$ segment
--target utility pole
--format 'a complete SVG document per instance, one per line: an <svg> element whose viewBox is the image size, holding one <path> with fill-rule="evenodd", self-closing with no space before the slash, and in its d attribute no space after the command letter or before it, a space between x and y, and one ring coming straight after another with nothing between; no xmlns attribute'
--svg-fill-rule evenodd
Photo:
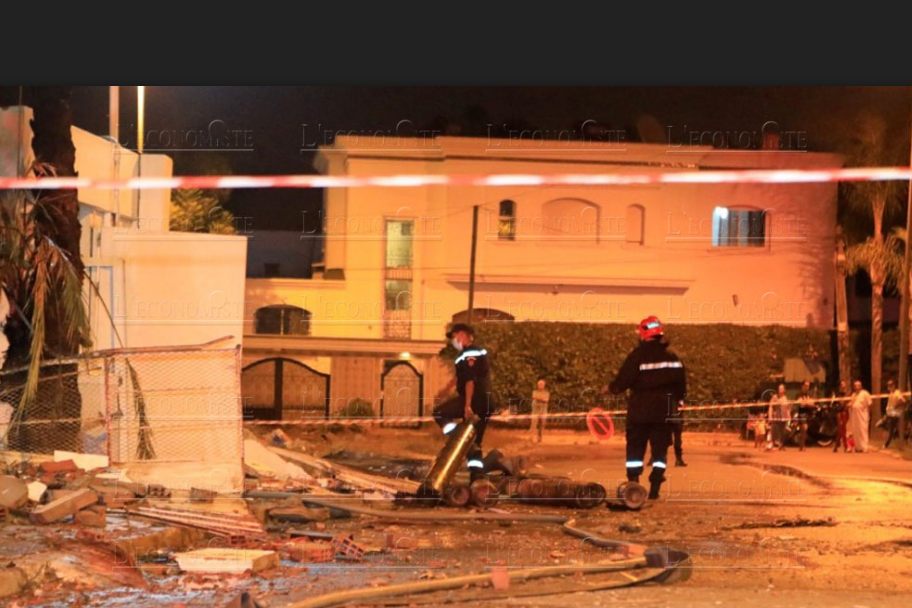
<svg viewBox="0 0 912 608"><path fill-rule="evenodd" d="M908 367L910 318L910 271L912 271L912 234L912 181L910 181L907 202L906 235L906 241L902 280L902 298L900 310L900 358L899 389L903 392L908 390L909 371ZM900 417L898 438L901 451L905 446L905 414ZM910 139L910 164L912 164L912 139Z"/></svg>
<svg viewBox="0 0 912 608"><path fill-rule="evenodd" d="M473 205L472 234L470 258L469 291L467 317L467 323L472 324L473 320L474 310L475 275L478 222L479 205Z"/></svg>

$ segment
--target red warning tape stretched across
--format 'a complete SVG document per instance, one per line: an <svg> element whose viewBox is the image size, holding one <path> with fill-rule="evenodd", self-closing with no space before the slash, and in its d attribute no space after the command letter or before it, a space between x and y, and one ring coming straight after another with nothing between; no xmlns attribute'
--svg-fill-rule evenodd
<svg viewBox="0 0 912 608"><path fill-rule="evenodd" d="M510 422L530 420L535 418L544 419L564 419L585 418L590 431L597 435L606 435L609 439L614 432L613 418L622 418L628 413L626 409L606 410L594 408L587 411L557 412L542 414L519 414L499 413L492 416L491 420L499 422ZM243 424L253 426L303 426L395 424L405 424L434 421L433 416L384 416L386 417L326 418L320 417L301 419L273 420L245 420ZM744 410L757 407L769 407L769 401L748 401L746 402L718 403L706 405L685 405L679 408L680 412L716 410ZM851 397L825 397L806 400L805 402L818 404L845 403L851 401ZM890 393L871 394L871 399L887 399ZM789 404L798 404L802 401L789 399ZM908 398L912 396L912 392L901 393Z"/></svg>
<svg viewBox="0 0 912 608"><path fill-rule="evenodd" d="M80 177L0 177L0 190L17 189L46 190L70 189L130 190L183 189L353 188L378 187L477 186L483 187L572 185L579 186L613 186L655 184L695 184L762 183L772 184L874 181L912 181L912 167L861 167L857 168L748 170L667 170L635 173L533 174L450 174L444 175L412 174L361 176L291 175L241 176L177 176L168 178L148 177L117 179L95 179Z"/></svg>

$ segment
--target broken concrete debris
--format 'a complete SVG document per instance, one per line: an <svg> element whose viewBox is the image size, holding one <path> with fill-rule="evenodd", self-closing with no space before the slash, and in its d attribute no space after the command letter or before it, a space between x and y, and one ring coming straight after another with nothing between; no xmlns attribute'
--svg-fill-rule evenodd
<svg viewBox="0 0 912 608"><path fill-rule="evenodd" d="M333 561L335 554L335 547L330 543L310 540L306 538L299 538L287 541L279 547L281 554L288 559L298 562L311 563L323 563Z"/></svg>
<svg viewBox="0 0 912 608"><path fill-rule="evenodd" d="M48 488L46 484L36 480L27 484L29 501L36 503L41 502L42 498L45 494Z"/></svg>
<svg viewBox="0 0 912 608"><path fill-rule="evenodd" d="M26 484L16 477L10 476L0 476L0 507L10 509L17 509L27 504L29 497L29 490Z"/></svg>
<svg viewBox="0 0 912 608"><path fill-rule="evenodd" d="M171 507L139 505L128 509L128 513L139 515L147 519L204 530L218 536L229 538L238 538L261 539L266 537L266 532L261 523L249 513L241 514L235 514L223 512L209 512L192 509L180 509Z"/></svg>
<svg viewBox="0 0 912 608"><path fill-rule="evenodd" d="M235 548L208 548L189 552L173 554L181 570L188 572L219 573L231 573L238 574L249 570L254 573L278 566L279 562L278 555L273 551Z"/></svg>
<svg viewBox="0 0 912 608"><path fill-rule="evenodd" d="M33 523L47 526L45 534L64 539L48 562L61 570L59 580L78 581L82 559L95 563L92 581L114 580L102 565L128 570L132 578L126 586L182 585L187 590L226 588L214 585L247 584L252 577L271 586L271 580L310 570L308 565L340 561L371 562L373 554L397 552L404 561L411 562L414 550L434 547L433 541L390 532L396 528L369 521L354 527L339 518L394 518L398 509L366 509L330 499L379 496L388 501L398 495L414 495L420 484L416 480L365 471L356 463L347 465L296 450L301 444L278 429L259 439L246 438L244 471L248 490L243 497L220 495L203 483L178 489L167 479L156 485L133 484L120 469L105 469L107 461L68 452L57 453L52 461L19 463L12 476L0 477L0 512L9 503L13 520L27 515ZM524 458L507 458L496 452L485 461L494 484L487 480L465 487L473 506L485 510L477 516L511 524L510 511L491 508L499 497L524 498L541 503L541 496L553 499L546 506L589 507L604 502L604 488L536 476L530 480ZM477 584L492 585L498 590L509 590L512 575L504 568L495 568L490 577L484 574ZM0 597L8 586L13 594L25 592L12 568L0 569ZM412 521L447 520L453 514L411 511ZM422 579L446 580L448 576L428 569ZM534 515L522 514L514 521L565 521L553 515L537 520L521 520ZM389 587L392 581L380 578L369 581L372 587ZM155 530L137 535L129 530L133 527ZM250 606L250 595L235 600ZM443 567L443 562L430 562L432 569Z"/></svg>
<svg viewBox="0 0 912 608"><path fill-rule="evenodd" d="M77 524L89 527L104 528L107 522L107 510L105 506L101 505L93 505L83 510L78 511L74 516L74 520Z"/></svg>
<svg viewBox="0 0 912 608"><path fill-rule="evenodd" d="M80 510L94 504L98 501L98 496L93 490L87 489L82 489L61 497L54 501L38 507L31 512L30 518L33 523L40 524L48 524L76 514Z"/></svg>
<svg viewBox="0 0 912 608"><path fill-rule="evenodd" d="M317 521L324 521L330 518L330 513L329 509L323 508L310 508L298 506L282 507L273 508L268 511L268 516L276 521L298 523L307 523Z"/></svg>

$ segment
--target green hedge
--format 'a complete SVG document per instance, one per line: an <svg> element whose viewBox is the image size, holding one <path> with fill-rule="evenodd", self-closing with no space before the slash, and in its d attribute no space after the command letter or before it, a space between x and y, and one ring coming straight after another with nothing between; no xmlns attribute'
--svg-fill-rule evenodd
<svg viewBox="0 0 912 608"><path fill-rule="evenodd" d="M478 341L491 352L492 388L502 407L528 412L530 395L538 379L544 377L551 392L552 411L584 411L595 406L610 407L617 402L599 392L614 376L628 353L639 342L632 325L525 322L477 325ZM688 402L727 402L756 398L771 384L771 374L781 374L785 359L804 356L812 348L832 370L831 338L828 331L776 326L740 326L728 324L665 326L672 350L682 358L687 370Z"/></svg>

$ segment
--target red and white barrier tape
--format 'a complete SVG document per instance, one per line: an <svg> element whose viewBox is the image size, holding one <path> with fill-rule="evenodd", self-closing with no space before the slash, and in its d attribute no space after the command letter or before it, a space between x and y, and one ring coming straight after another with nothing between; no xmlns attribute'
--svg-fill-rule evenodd
<svg viewBox="0 0 912 608"><path fill-rule="evenodd" d="M413 175L335 176L313 175L177 176L168 178L146 177L119 179L95 179L79 177L0 177L0 190L15 189L48 190L67 189L131 190L177 189L332 188L458 186L481 186L485 187L570 185L575 186L621 186L625 185L757 183L778 184L875 181L912 181L912 167L859 167L854 168L746 170L662 170L653 172L566 174L483 174Z"/></svg>
<svg viewBox="0 0 912 608"><path fill-rule="evenodd" d="M255 426L311 426L344 425L401 424L435 421L432 416L393 416L387 417L353 418L321 418L290 420L245 420L244 424ZM535 418L550 419L564 419L587 418L589 411L551 413L544 414L494 414L490 420L504 422L530 420ZM770 406L769 401L755 401L724 404L718 404L680 407L679 411L727 410ZM809 399L807 403L830 403L851 401L852 397ZM612 417L621 417L627 413L626 408L616 410L603 410ZM890 395L886 393L870 395L872 399L887 399ZM800 404L800 400L789 400L789 404ZM909 397L912 393L906 392L904 396Z"/></svg>

